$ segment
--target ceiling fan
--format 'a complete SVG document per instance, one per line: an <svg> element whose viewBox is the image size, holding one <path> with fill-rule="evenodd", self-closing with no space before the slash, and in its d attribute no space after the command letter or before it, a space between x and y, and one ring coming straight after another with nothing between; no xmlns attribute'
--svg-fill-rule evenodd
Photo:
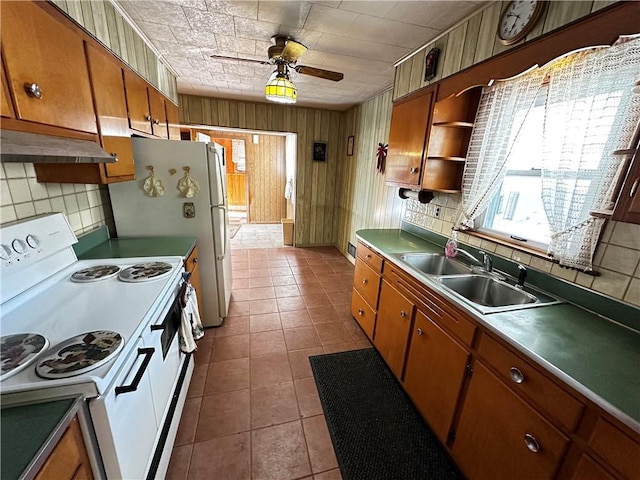
<svg viewBox="0 0 640 480"><path fill-rule="evenodd" d="M297 65L298 59L307 51L307 47L293 39L282 35L273 35L272 40L274 45L270 46L267 51L269 60L258 60L217 55L210 55L215 59L239 61L264 65L272 65L276 67L265 87L265 96L269 100L281 103L295 103L297 96L297 90L289 76L289 70L292 69L299 73L333 81L340 81L345 76L341 73L303 65Z"/></svg>

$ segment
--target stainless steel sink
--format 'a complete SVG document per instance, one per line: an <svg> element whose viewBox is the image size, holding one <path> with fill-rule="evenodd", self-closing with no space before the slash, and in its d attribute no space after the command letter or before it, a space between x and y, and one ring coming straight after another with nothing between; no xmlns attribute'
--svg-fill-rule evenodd
<svg viewBox="0 0 640 480"><path fill-rule="evenodd" d="M472 272L471 268L457 261L447 258L444 254L438 253L416 253L414 254L403 254L398 256L399 259L424 274L437 276L467 274Z"/></svg>
<svg viewBox="0 0 640 480"><path fill-rule="evenodd" d="M493 313L550 304L559 303L559 300L532 288L520 289L505 282L483 275L458 275L460 276L437 277L438 282L456 295L466 300L475 308L483 313Z"/></svg>

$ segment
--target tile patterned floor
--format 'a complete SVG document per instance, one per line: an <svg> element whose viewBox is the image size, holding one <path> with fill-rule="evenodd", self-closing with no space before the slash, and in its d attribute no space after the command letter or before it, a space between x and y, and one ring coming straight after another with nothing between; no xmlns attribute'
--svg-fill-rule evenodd
<svg viewBox="0 0 640 480"><path fill-rule="evenodd" d="M262 248L283 247L283 233L281 224L244 224L231 241L231 245L232 249L247 249Z"/></svg>
<svg viewBox="0 0 640 480"><path fill-rule="evenodd" d="M233 280L232 299L229 316L221 327L208 330L195 355L195 369L167 474L167 479L266 480L335 480L341 478L307 356L367 347L370 343L350 314L350 305L353 265L334 248L279 248L236 248L232 250Z"/></svg>

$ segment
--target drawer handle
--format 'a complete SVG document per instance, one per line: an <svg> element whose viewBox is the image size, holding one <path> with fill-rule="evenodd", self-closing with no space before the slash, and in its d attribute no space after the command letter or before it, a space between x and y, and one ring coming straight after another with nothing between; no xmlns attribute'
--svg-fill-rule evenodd
<svg viewBox="0 0 640 480"><path fill-rule="evenodd" d="M358 315L363 316L365 312L364 311L363 309L358 309Z"/></svg>
<svg viewBox="0 0 640 480"><path fill-rule="evenodd" d="M122 386L117 386L115 389L115 395L132 392L136 391L143 376L151 360L151 358L155 351L155 349L151 347L146 348L138 348L138 355L144 355L145 357L142 364L140 368L136 374L131 384Z"/></svg>
<svg viewBox="0 0 640 480"><path fill-rule="evenodd" d="M365 286L368 282L369 281L365 278L362 279L362 284L365 284Z"/></svg>
<svg viewBox="0 0 640 480"><path fill-rule="evenodd" d="M367 254L366 253L365 258L370 259L371 258L371 254Z"/></svg>
<svg viewBox="0 0 640 480"><path fill-rule="evenodd" d="M524 381L524 374L516 367L511 367L509 373L509 375L512 381L517 384L522 384Z"/></svg>
<svg viewBox="0 0 640 480"><path fill-rule="evenodd" d="M407 317L407 313L403 310L400 312L400 316L404 318L405 317Z"/></svg>
<svg viewBox="0 0 640 480"><path fill-rule="evenodd" d="M37 83L32 83L26 82L24 85L24 89L28 96L39 100L43 97L43 93L40 87Z"/></svg>
<svg viewBox="0 0 640 480"><path fill-rule="evenodd" d="M634 197L635 194L638 189L640 179L637 178L632 185L632 186L629 193L629 197Z"/></svg>
<svg viewBox="0 0 640 480"><path fill-rule="evenodd" d="M420 336L422 336L424 333L422 329L420 328L417 329L417 334Z"/></svg>
<svg viewBox="0 0 640 480"><path fill-rule="evenodd" d="M530 451L534 453L538 453L540 450L540 445L534 436L528 433L527 432L524 436L524 440L525 444Z"/></svg>
<svg viewBox="0 0 640 480"><path fill-rule="evenodd" d="M410 170L411 175L412 174L414 174L418 173L418 170L420 170L416 167L412 167Z"/></svg>

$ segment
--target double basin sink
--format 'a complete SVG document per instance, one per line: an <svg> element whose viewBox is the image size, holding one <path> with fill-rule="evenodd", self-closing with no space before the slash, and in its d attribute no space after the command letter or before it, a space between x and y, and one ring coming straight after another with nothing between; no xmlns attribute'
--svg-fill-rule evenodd
<svg viewBox="0 0 640 480"><path fill-rule="evenodd" d="M559 303L559 300L529 286L522 288L512 285L500 276L487 272L477 273L477 270L459 261L447 257L441 253L408 253L392 255L398 263L419 278L427 278L436 280L450 294L484 314L500 312Z"/></svg>

